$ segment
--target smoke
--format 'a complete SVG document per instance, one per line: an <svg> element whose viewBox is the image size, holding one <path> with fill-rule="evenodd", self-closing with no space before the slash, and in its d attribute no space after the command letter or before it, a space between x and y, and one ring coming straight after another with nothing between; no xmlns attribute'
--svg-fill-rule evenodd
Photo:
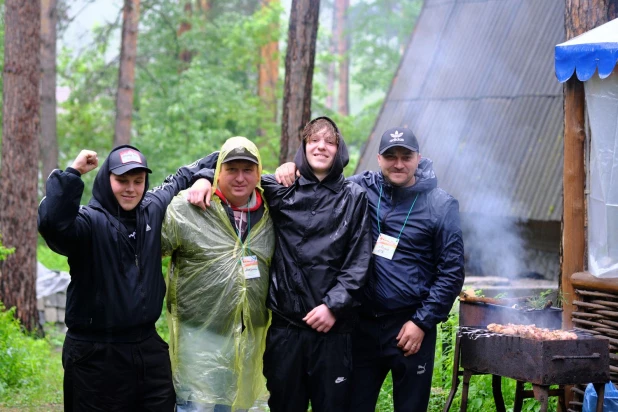
<svg viewBox="0 0 618 412"><path fill-rule="evenodd" d="M503 218L463 214L462 219L462 227L464 234L467 268L471 275L488 275L512 278L525 271L524 261L525 251L521 227L516 219L510 218Z"/></svg>
<svg viewBox="0 0 618 412"><path fill-rule="evenodd" d="M511 138L504 132L482 138L478 136L466 136L464 121L453 116L447 121L440 147L457 147L452 156L433 159L436 167L436 173L441 186L459 200L466 258L466 271L471 275L499 276L512 278L527 271L526 244L524 229L525 220L519 218L525 214L526 207L515 200L516 183L522 163L508 149L491 143L499 139L507 139ZM524 135L533 131L524 128L518 131ZM476 131L475 133L492 133L492 131ZM479 114L468 112L473 118Z"/></svg>

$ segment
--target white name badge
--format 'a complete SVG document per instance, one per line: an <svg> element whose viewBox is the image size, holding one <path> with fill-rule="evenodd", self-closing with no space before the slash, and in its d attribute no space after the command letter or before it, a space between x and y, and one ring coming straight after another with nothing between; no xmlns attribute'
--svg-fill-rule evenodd
<svg viewBox="0 0 618 412"><path fill-rule="evenodd" d="M247 256L242 258L242 265L244 274L246 279L257 278L261 277L260 276L257 256L253 255L251 256Z"/></svg>
<svg viewBox="0 0 618 412"><path fill-rule="evenodd" d="M373 250L373 254L383 257L387 259L392 260L394 254L398 245L399 239L380 233L379 237Z"/></svg>

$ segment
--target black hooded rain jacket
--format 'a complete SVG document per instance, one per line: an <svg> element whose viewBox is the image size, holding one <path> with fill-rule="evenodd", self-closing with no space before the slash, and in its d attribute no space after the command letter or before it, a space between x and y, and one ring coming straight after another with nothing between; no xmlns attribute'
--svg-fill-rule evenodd
<svg viewBox="0 0 618 412"><path fill-rule="evenodd" d="M324 303L333 313L337 320L331 332L350 332L353 326L354 312L350 310L360 302L360 289L364 285L371 255L371 239L367 197L365 191L356 184L345 180L343 170L349 159L345 143L340 136L337 154L329 173L321 182L316 178L307 161L304 142L298 150L294 160L301 174L294 184L287 188L277 183L273 175L263 175L262 185L275 226L276 246L270 272L271 278L267 305L273 312L273 321L282 320L304 328L310 327L301 319L314 308Z"/></svg>
<svg viewBox="0 0 618 412"><path fill-rule="evenodd" d="M87 206L79 206L84 187L78 171L68 167L66 171L53 170L46 183L46 196L39 205L38 222L39 231L53 251L68 257L71 279L67 293L66 321L69 337L79 340L110 342L139 342L151 336L155 331L155 323L160 315L166 288L161 266L161 227L167 206L175 195L189 185L194 173L205 167L212 168L216 164L208 157L187 166L181 167L176 174L167 178L162 185L144 193L142 200L132 212L125 212L119 206L111 189L109 164L107 159L99 169L93 187L93 196ZM135 240L128 237L135 230ZM122 145L113 150L132 146Z"/></svg>

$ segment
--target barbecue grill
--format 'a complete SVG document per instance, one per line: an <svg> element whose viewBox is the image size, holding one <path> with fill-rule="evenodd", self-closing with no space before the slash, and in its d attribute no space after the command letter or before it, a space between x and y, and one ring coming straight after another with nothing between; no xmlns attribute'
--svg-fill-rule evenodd
<svg viewBox="0 0 618 412"><path fill-rule="evenodd" d="M554 308L544 310L522 311L504 306L460 301L460 329L456 339L452 387L443 412L448 412L459 383L459 376L463 376L463 385L461 410L465 411L467 406L469 382L472 375L485 374L492 374L492 388L497 412L506 411L501 391L501 376L517 380L514 411L521 411L524 398L534 398L541 402L541 412L546 411L549 396L558 396L563 411L567 410L564 401L564 388L550 389L550 385L594 384L599 398L597 410L602 412L604 388L604 384L609 381L609 348L607 340L595 338L589 334L578 332L578 340L548 340L540 341L490 332L485 327L490 323L509 323L530 324L553 329L560 329L561 321L561 310ZM531 383L534 390L528 392L523 389L525 381Z"/></svg>

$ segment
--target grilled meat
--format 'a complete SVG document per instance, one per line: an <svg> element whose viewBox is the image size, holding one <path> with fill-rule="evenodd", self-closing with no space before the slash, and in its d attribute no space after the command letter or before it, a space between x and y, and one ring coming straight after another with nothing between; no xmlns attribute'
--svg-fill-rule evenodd
<svg viewBox="0 0 618 412"><path fill-rule="evenodd" d="M487 326L488 330L495 333L518 336L529 339L538 340L576 340L577 336L575 333L562 330L551 330L543 328L539 328L534 325L521 325L509 323L505 325L492 323Z"/></svg>

